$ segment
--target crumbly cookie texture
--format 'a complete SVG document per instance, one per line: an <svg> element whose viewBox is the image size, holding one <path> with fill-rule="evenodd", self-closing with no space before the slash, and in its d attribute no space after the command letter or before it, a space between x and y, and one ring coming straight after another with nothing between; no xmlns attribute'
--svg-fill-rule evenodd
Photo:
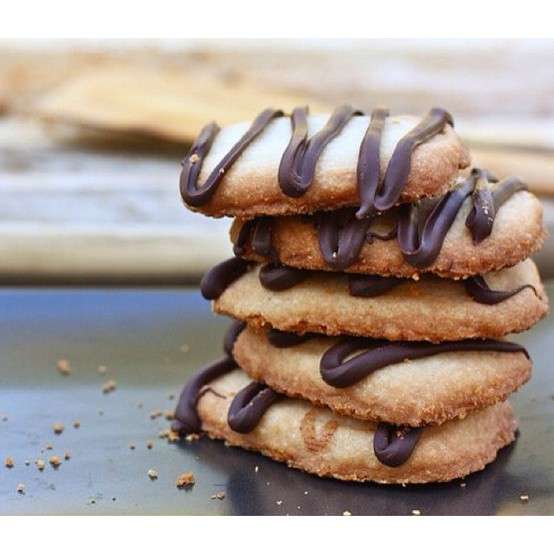
<svg viewBox="0 0 554 554"><path fill-rule="evenodd" d="M329 335L356 335L397 340L424 340L434 342L472 338L499 338L509 333L526 330L548 312L548 302L535 264L529 259L513 267L490 273L484 277L492 289L509 290L525 284L534 285L536 292L528 288L495 306L477 303L466 292L462 282L426 276L417 281L409 281L382 295L372 298L353 297L348 293L347 277L342 274L316 272L303 282L287 290L276 292L265 289L258 279L259 266L249 271L229 286L213 304L214 311L248 322L253 326L266 326L297 333L314 332Z"/></svg>
<svg viewBox="0 0 554 554"><path fill-rule="evenodd" d="M205 205L193 209L210 216L241 216L298 214L359 204L356 176L356 169L360 145L369 122L369 117L355 117L346 126L341 133L328 144L318 162L313 183L307 192L299 198L292 198L283 194L278 183L278 170L281 157L291 137L291 124L289 118L280 118L270 123L260 136L245 150L225 175L211 200ZM412 154L410 175L399 201L409 202L421 197L440 195L452 187L460 171L470 165L470 160L468 152L451 126L447 124L444 131L418 146ZM209 174L251 125L247 122L222 128L205 159L198 183L203 183ZM403 136L419 123L420 118L409 116L394 116L387 119L383 133L381 148L381 175L383 175L397 143ZM328 115L310 116L308 122L310 135L320 130L328 119Z"/></svg>
<svg viewBox="0 0 554 554"><path fill-rule="evenodd" d="M496 458L498 450L514 440L516 425L510 405L505 402L474 412L464 419L451 421L443 425L426 428L409 460L399 467L387 467L379 462L373 453L373 439L375 424L337 415L324 408L318 408L303 400L283 398L270 407L255 429L246 435L232 432L227 423L227 411L234 395L250 381L242 371L236 370L211 383L197 404L204 430L213 438L222 439L229 444L253 450L294 467L320 476L355 481L374 481L382 483L422 483L452 480L482 469Z"/></svg>
<svg viewBox="0 0 554 554"><path fill-rule="evenodd" d="M325 351L338 342L336 338L318 337L301 344L283 349L271 346L264 330L247 327L239 336L234 346L233 355L242 369L254 380L264 382L273 389L290 397L301 397L317 405L326 406L334 412L362 419L384 421L399 425L420 426L430 424L441 424L450 419L466 417L470 413L504 400L531 377L531 361L521 352L451 352L391 365L378 370L354 385L346 388L336 388L325 383L320 374L320 361Z"/></svg>
<svg viewBox="0 0 554 554"><path fill-rule="evenodd" d="M536 196L526 191L517 193L501 206L496 215L491 235L479 244L474 244L465 222L472 205L471 198L466 199L446 237L437 259L425 269L417 269L404 260L396 239L386 240L375 239L363 246L357 261L347 268L346 272L375 274L389 276L411 277L428 272L449 278L458 278L476 274L481 274L511 266L526 258L541 247L545 236L542 205ZM297 216L274 218L272 222L272 244L279 260L283 265L314 270L331 270L321 255L315 219ZM231 241L235 241L245 220L236 219L231 228ZM255 254L247 243L244 258L263 262L263 257Z"/></svg>

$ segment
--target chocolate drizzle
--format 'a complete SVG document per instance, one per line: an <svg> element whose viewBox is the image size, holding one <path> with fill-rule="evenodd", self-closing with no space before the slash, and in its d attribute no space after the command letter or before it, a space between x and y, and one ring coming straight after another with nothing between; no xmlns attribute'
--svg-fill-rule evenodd
<svg viewBox="0 0 554 554"><path fill-rule="evenodd" d="M356 219L351 210L339 210L330 212L321 212L316 215L316 226L318 233L320 252L327 265L336 270L343 270L352 265L358 258L365 241L371 222L371 218Z"/></svg>
<svg viewBox="0 0 554 554"><path fill-rule="evenodd" d="M390 467L397 467L403 464L409 459L423 432L423 428L400 427L387 423L379 423L374 435L373 446L376 458L383 464Z"/></svg>
<svg viewBox="0 0 554 554"><path fill-rule="evenodd" d="M238 320L233 320L224 336L223 347L224 351L228 356L233 357L233 353L232 353L234 345L240 334L246 327L246 323Z"/></svg>
<svg viewBox="0 0 554 554"><path fill-rule="evenodd" d="M380 183L380 152L382 135L386 119L389 115L389 109L379 108L372 112L369 125L367 129L360 147L357 168L357 181L358 193L360 201L360 207L356 213L356 218L361 219L366 217L374 212L374 202Z"/></svg>
<svg viewBox="0 0 554 554"><path fill-rule="evenodd" d="M236 394L229 408L227 420L229 427L234 431L238 433L245 434L250 432L254 429L271 405L283 397L262 383L252 382Z"/></svg>
<svg viewBox="0 0 554 554"><path fill-rule="evenodd" d="M286 332L271 328L267 330L266 335L268 340L271 345L277 348L286 348L295 346L303 343L317 336L316 334L311 333L307 333L303 335L287 332Z"/></svg>
<svg viewBox="0 0 554 554"><path fill-rule="evenodd" d="M212 381L238 367L232 356L227 355L222 358L204 367L194 374L188 381L182 391L179 399L175 413L175 420L172 426L173 430L182 434L195 433L201 431L201 421L197 411L197 404L203 387Z"/></svg>
<svg viewBox="0 0 554 554"><path fill-rule="evenodd" d="M393 342L355 337L345 337L327 350L323 355L320 362L320 371L322 379L328 384L336 388L344 388L354 385L378 369L407 360L418 359L443 353L462 351L481 351L520 352L529 357L527 351L521 346L512 342L489 340L469 340L453 342L445 342L436 344L425 342L411 342L405 341ZM363 352L346 360L350 355L358 351Z"/></svg>
<svg viewBox="0 0 554 554"><path fill-rule="evenodd" d="M291 116L292 136L281 158L278 174L278 182L283 193L290 197L299 197L306 193L312 183L315 173L316 164L321 154L329 142L340 133L353 116L364 114L348 105L342 105L334 111L323 128L308 139L308 107L298 107L294 109Z"/></svg>
<svg viewBox="0 0 554 554"><path fill-rule="evenodd" d="M260 217L246 221L241 227L234 245L233 250L236 257L245 254L247 243L250 239L252 251L260 256L272 259L277 258L272 245L272 218L268 217Z"/></svg>
<svg viewBox="0 0 554 554"><path fill-rule="evenodd" d="M390 291L407 280L394 277L388 277L373 275L351 274L348 277L348 286L350 295L356 297L375 297Z"/></svg>
<svg viewBox="0 0 554 554"><path fill-rule="evenodd" d="M457 188L449 192L440 199L430 199L402 207L398 225L397 237L399 246L405 260L413 266L421 269L429 266L435 261L439 254L445 238L466 198L472 193L477 179L477 173L474 172ZM422 213L427 207L426 216Z"/></svg>
<svg viewBox="0 0 554 554"><path fill-rule="evenodd" d="M271 121L284 115L281 110L276 110L269 108L260 113L247 131L215 167L206 180L204 184L198 186L198 179L202 168L203 162L220 130L219 126L213 122L204 127L188 152L182 163L182 170L180 178L180 192L185 203L197 207L206 204L214 194L225 174L250 144L258 137Z"/></svg>
<svg viewBox="0 0 554 554"><path fill-rule="evenodd" d="M528 190L527 186L517 177L510 177L500 182L494 189L484 188L476 188L473 194L473 206L466 220L466 225L470 231L475 244L480 243L491 234L494 221L497 212L500 206L508 200L514 194L521 191ZM488 181L495 181L489 175Z"/></svg>
<svg viewBox="0 0 554 554"><path fill-rule="evenodd" d="M288 289L307 279L309 275L308 271L281 265L269 264L261 266L259 273L259 278L260 282L264 288L274 291L280 291Z"/></svg>
<svg viewBox="0 0 554 554"><path fill-rule="evenodd" d="M200 284L201 295L208 300L213 300L218 298L224 292L226 288L245 273L248 269L248 262L241 258L233 257L218 264L209 270L203 277Z"/></svg>
<svg viewBox="0 0 554 554"><path fill-rule="evenodd" d="M465 289L468 295L475 301L483 304L492 305L500 303L510 298L525 289L529 288L534 291L534 293L538 295L534 286L530 284L523 285L511 290L505 291L491 289L488 285L483 277L478 275L470 277L464 280Z"/></svg>
<svg viewBox="0 0 554 554"><path fill-rule="evenodd" d="M407 181L410 172L412 154L416 147L441 132L447 124L454 126L453 118L448 112L440 108L433 108L419 124L403 137L397 143L390 160L381 187L376 191L373 202L374 208L379 211L386 211L396 204Z"/></svg>

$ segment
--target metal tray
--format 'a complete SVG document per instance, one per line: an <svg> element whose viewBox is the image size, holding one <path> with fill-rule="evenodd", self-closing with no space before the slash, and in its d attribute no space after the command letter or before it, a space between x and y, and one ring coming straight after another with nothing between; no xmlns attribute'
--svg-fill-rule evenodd
<svg viewBox="0 0 554 554"><path fill-rule="evenodd" d="M0 514L283 514L300 515L335 514L411 514L415 508L423 514L554 514L554 378L549 367L554 349L551 321L546 320L516 339L528 347L536 365L533 380L512 398L520 421L521 432L517 443L501 452L497 462L465 480L436 486L393 487L347 483L313 477L260 456L205 439L195 443L169 444L157 434L170 425L162 416L151 419L152 412L174 409L175 396L191 371L219 354L227 320L215 317L195 289L1 289L0 294L0 458L13 457L15 468L0 467ZM197 482L191 490L178 490L174 484L178 474L191 470ZM73 373L63 377L56 369L57 359L69 359ZM101 385L111 378L117 381L116 391L103 394ZM54 470L46 460L54 454L63 458L61 466ZM62 422L66 429L58 436L52 431L52 424ZM41 473L33 463L39 457L47 462ZM146 472L155 468L159 478L150 480ZM17 483L25 484L25 494L16 493ZM103 364L109 370L101 376L96 369ZM211 498L220 491L225 493L224 499ZM529 495L529 501L522 501L520 495ZM66 450L71 460L63 460ZM78 419L80 428L71 426Z"/></svg>

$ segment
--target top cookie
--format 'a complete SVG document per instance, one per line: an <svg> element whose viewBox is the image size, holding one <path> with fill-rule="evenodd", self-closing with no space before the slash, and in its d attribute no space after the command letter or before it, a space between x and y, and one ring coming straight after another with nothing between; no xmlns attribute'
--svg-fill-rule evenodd
<svg viewBox="0 0 554 554"><path fill-rule="evenodd" d="M204 128L183 161L180 186L183 199L190 208L211 216L242 216L299 214L359 205L358 217L385 210L399 203L442 194L451 188L460 171L470 164L469 154L454 131L452 118L445 110L435 108L422 118L410 116L389 116L387 109L377 109L367 116L349 106L340 106L330 115L308 116L308 108L296 108L289 118L277 110L268 109L261 113L252 124L242 123L220 129L214 122Z"/></svg>

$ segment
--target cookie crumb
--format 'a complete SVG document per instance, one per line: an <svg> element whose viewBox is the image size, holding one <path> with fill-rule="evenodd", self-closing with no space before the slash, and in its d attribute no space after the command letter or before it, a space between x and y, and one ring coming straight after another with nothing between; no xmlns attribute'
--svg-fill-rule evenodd
<svg viewBox="0 0 554 554"><path fill-rule="evenodd" d="M107 367L103 365L99 365L101 366L98 366L97 371L99 374L105 374L107 371Z"/></svg>
<svg viewBox="0 0 554 554"><path fill-rule="evenodd" d="M117 382L111 379L107 381L102 385L102 393L107 394L114 391L117 387Z"/></svg>
<svg viewBox="0 0 554 554"><path fill-rule="evenodd" d="M185 436L185 438L186 442L190 443L198 441L200 437L200 435L196 433L190 433Z"/></svg>
<svg viewBox="0 0 554 554"><path fill-rule="evenodd" d="M180 489L192 487L195 483L195 479L192 472L185 472L178 476L176 480L176 487Z"/></svg>
<svg viewBox="0 0 554 554"><path fill-rule="evenodd" d="M521 497L520 498L521 502L525 503L529 502L529 495L527 494L523 494L519 496Z"/></svg>
<svg viewBox="0 0 554 554"><path fill-rule="evenodd" d="M225 492L221 491L211 496L211 499L223 500L225 497Z"/></svg>
<svg viewBox="0 0 554 554"><path fill-rule="evenodd" d="M188 343L187 345L186 343L180 346L180 351L184 353L188 353L190 351L190 347Z"/></svg>
<svg viewBox="0 0 554 554"><path fill-rule="evenodd" d="M45 446L45 450L53 450L53 446L50 444L46 444Z"/></svg>
<svg viewBox="0 0 554 554"><path fill-rule="evenodd" d="M45 467L45 463L44 460L40 459L35 460L35 464L36 466L39 471L43 471Z"/></svg>
<svg viewBox="0 0 554 554"><path fill-rule="evenodd" d="M133 444L129 444L128 446L130 450L135 450L135 445Z"/></svg>
<svg viewBox="0 0 554 554"><path fill-rule="evenodd" d="M350 511L346 510L344 511L343 511L342 515L345 516L350 516L353 514Z"/></svg>
<svg viewBox="0 0 554 554"><path fill-rule="evenodd" d="M146 444L147 449L151 450L152 449L154 445L153 446L153 442L149 441Z"/></svg>
<svg viewBox="0 0 554 554"><path fill-rule="evenodd" d="M465 488L467 484L465 482L461 482L460 485L461 488Z"/></svg>
<svg viewBox="0 0 554 554"><path fill-rule="evenodd" d="M53 468L57 469L61 464L62 463L60 458L56 455L49 457L49 462Z"/></svg>
<svg viewBox="0 0 554 554"><path fill-rule="evenodd" d="M6 468L10 468L10 469L14 467L14 462L12 458L8 456L7 456L4 461L4 464Z"/></svg>
<svg viewBox="0 0 554 554"><path fill-rule="evenodd" d="M25 495L25 485L22 483L18 483L16 487L16 492L23 495L24 493Z"/></svg>
<svg viewBox="0 0 554 554"><path fill-rule="evenodd" d="M157 410L153 410L150 414L150 419L154 420L162 415L162 411L158 409Z"/></svg>
<svg viewBox="0 0 554 554"><path fill-rule="evenodd" d="M281 506L283 502L282 500L278 500L277 502L276 500L276 505Z"/></svg>
<svg viewBox="0 0 554 554"><path fill-rule="evenodd" d="M70 453L66 451L64 454L64 460L66 460L66 461L71 459L71 455Z"/></svg>
<svg viewBox="0 0 554 554"><path fill-rule="evenodd" d="M304 495L308 495L309 493L310 492L306 490L305 492L304 490Z"/></svg>
<svg viewBox="0 0 554 554"><path fill-rule="evenodd" d="M70 367L70 362L66 359L59 359L56 364L56 368L58 372L62 375L67 376L71 374L72 372L71 365Z"/></svg>
<svg viewBox="0 0 554 554"><path fill-rule="evenodd" d="M421 511L418 509L413 509L412 511L412 515L417 516L421 515Z"/></svg>
<svg viewBox="0 0 554 554"><path fill-rule="evenodd" d="M196 164L200 159L198 155L199 154L193 153L189 158L189 162L192 164Z"/></svg>
<svg viewBox="0 0 554 554"><path fill-rule="evenodd" d="M79 420L77 420L73 422L73 427L76 429L80 428L80 424L81 425Z"/></svg>
<svg viewBox="0 0 554 554"><path fill-rule="evenodd" d="M30 461L29 460L25 460L24 462L25 466L29 466L30 465Z"/></svg>
<svg viewBox="0 0 554 554"><path fill-rule="evenodd" d="M178 442L179 438L179 434L169 428L166 429L162 430L161 430L158 435L160 438L167 439L168 443L173 443Z"/></svg>
<svg viewBox="0 0 554 554"><path fill-rule="evenodd" d="M175 419L175 414L173 410L165 410L163 414L166 420L171 421Z"/></svg>
<svg viewBox="0 0 554 554"><path fill-rule="evenodd" d="M158 477L158 472L154 469L149 469L147 473L147 474L151 481L152 480L156 480Z"/></svg>
<svg viewBox="0 0 554 554"><path fill-rule="evenodd" d="M258 473L259 471L259 466L256 465L254 469L255 473Z"/></svg>
<svg viewBox="0 0 554 554"><path fill-rule="evenodd" d="M90 498L88 502L88 503L94 505L92 504L96 504L96 500L94 498Z"/></svg>
<svg viewBox="0 0 554 554"><path fill-rule="evenodd" d="M58 435L64 432L64 425L61 423L55 423L52 425L52 429L54 433Z"/></svg>

